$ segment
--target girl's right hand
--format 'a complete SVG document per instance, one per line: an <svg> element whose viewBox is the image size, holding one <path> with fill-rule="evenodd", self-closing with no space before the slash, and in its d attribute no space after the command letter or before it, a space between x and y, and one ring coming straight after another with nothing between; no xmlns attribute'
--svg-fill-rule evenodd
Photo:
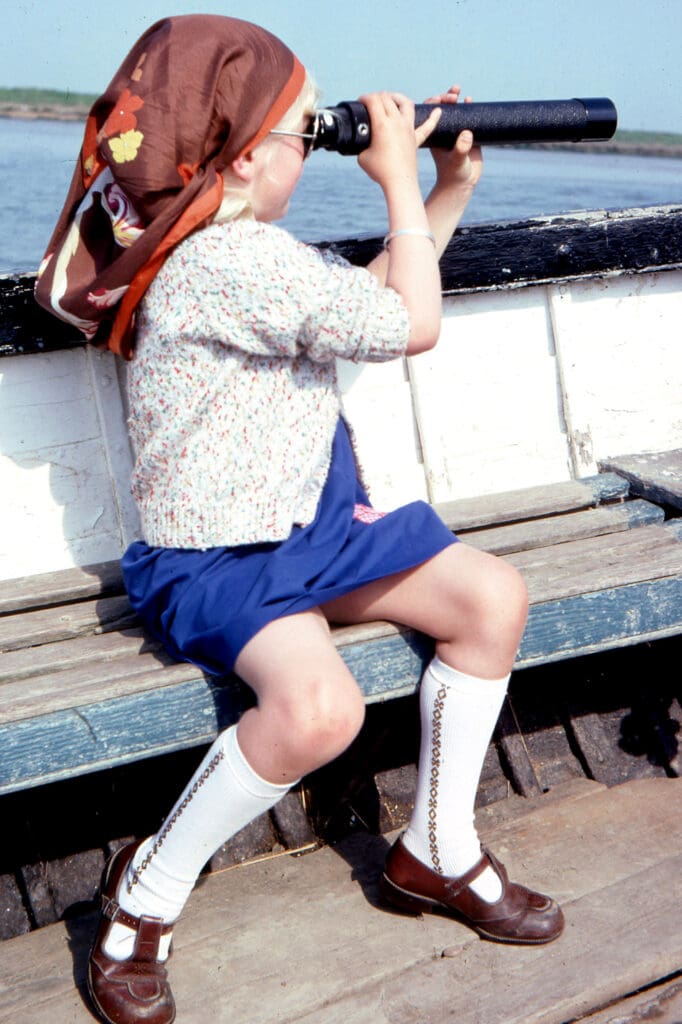
<svg viewBox="0 0 682 1024"><path fill-rule="evenodd" d="M434 129L440 117L440 108L435 108L426 121L416 129L414 125L414 103L402 94L383 92L361 96L360 100L368 109L371 127L371 145L358 156L358 163L368 176L379 184L385 192L401 182L417 183L417 149Z"/></svg>

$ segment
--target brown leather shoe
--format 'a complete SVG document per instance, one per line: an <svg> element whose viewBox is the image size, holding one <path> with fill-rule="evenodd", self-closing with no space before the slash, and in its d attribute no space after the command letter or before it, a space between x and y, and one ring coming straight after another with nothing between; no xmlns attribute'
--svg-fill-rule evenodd
<svg viewBox="0 0 682 1024"><path fill-rule="evenodd" d="M446 877L427 867L412 855L399 838L389 852L380 885L381 896L390 905L408 913L444 912L469 926L485 939L512 944L540 944L552 941L560 935L564 926L563 914L558 904L550 898L509 881L505 868L489 851L484 850L478 863L461 877ZM490 865L502 882L502 895L498 901L490 903L478 897L469 886Z"/></svg>
<svg viewBox="0 0 682 1024"><path fill-rule="evenodd" d="M111 859L105 871L102 883L102 916L88 966L88 988L94 1007L102 1019L110 1024L170 1024L175 1018L175 1004L167 978L165 964L158 960L160 938L172 932L172 925L164 925L161 918L145 917L137 918L123 911L116 899L120 881L141 840L122 848ZM104 954L103 944L110 926L115 920L137 931L133 956L126 961L115 961Z"/></svg>

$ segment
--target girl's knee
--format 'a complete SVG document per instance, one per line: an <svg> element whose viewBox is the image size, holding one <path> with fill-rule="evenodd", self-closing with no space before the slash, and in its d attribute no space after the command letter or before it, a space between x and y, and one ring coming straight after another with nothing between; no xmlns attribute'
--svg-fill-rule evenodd
<svg viewBox="0 0 682 1024"><path fill-rule="evenodd" d="M337 686L314 678L308 683L302 683L296 693L278 701L277 714L279 715L283 742L289 749L292 757L310 761L312 766L318 767L332 760L346 749L358 734L364 721L365 711L364 699L357 685Z"/></svg>
<svg viewBox="0 0 682 1024"><path fill-rule="evenodd" d="M455 579L458 594L472 609L479 610L484 614L489 609L509 610L510 615L515 616L518 612L526 613L528 604L528 595L524 579L516 568L510 563L497 556L468 548L464 570Z"/></svg>
<svg viewBox="0 0 682 1024"><path fill-rule="evenodd" d="M496 572L499 595L508 608L511 616L516 617L520 615L525 619L528 609L528 592L526 583L520 572L510 563L496 557Z"/></svg>
<svg viewBox="0 0 682 1024"><path fill-rule="evenodd" d="M480 614L497 629L505 630L514 638L518 633L518 640L525 625L528 609L528 592L524 579L515 567L499 558L494 557L486 579L481 582L480 605Z"/></svg>
<svg viewBox="0 0 682 1024"><path fill-rule="evenodd" d="M528 595L524 580L514 566L492 555L467 559L465 579L459 579L459 600L454 604L450 637L441 637L436 650L446 662L469 674L486 678L500 678L511 671L525 627L528 605Z"/></svg>
<svg viewBox="0 0 682 1024"><path fill-rule="evenodd" d="M501 558L482 552L477 552L473 558L465 581L460 581L460 599L457 604L457 620L453 626L458 634L463 630L470 635L495 637L504 645L515 646L519 642L525 625L528 608L528 593L524 579L514 566Z"/></svg>

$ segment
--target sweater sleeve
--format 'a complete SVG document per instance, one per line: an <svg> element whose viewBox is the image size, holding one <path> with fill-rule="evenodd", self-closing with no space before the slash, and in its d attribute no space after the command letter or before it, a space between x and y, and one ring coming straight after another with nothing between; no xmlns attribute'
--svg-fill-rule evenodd
<svg viewBox="0 0 682 1024"><path fill-rule="evenodd" d="M294 358L304 354L314 361L327 362L336 356L358 362L388 360L405 354L409 335L408 313L399 295L392 288L382 287L368 270L354 267L334 254L322 253L298 241L278 227L245 220L227 225L215 225L197 234L181 247L183 281L192 298L191 334L217 340L252 354Z"/></svg>

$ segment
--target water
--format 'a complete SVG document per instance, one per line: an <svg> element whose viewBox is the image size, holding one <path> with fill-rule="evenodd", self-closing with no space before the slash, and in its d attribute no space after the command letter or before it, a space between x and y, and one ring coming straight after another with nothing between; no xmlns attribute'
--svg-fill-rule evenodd
<svg viewBox="0 0 682 1024"><path fill-rule="evenodd" d="M587 209L610 209L682 202L682 159L591 154L578 150L574 151L486 149L484 175L466 212L462 223L519 220L527 217ZM45 121L0 120L0 174L3 185L0 197L0 274L37 269L65 197L82 137L82 124ZM311 157L283 225L303 240L322 240L364 234L383 234L386 229L385 209L380 189L365 176L354 159L320 151ZM430 157L427 152L420 153L420 174L425 191L434 181Z"/></svg>

